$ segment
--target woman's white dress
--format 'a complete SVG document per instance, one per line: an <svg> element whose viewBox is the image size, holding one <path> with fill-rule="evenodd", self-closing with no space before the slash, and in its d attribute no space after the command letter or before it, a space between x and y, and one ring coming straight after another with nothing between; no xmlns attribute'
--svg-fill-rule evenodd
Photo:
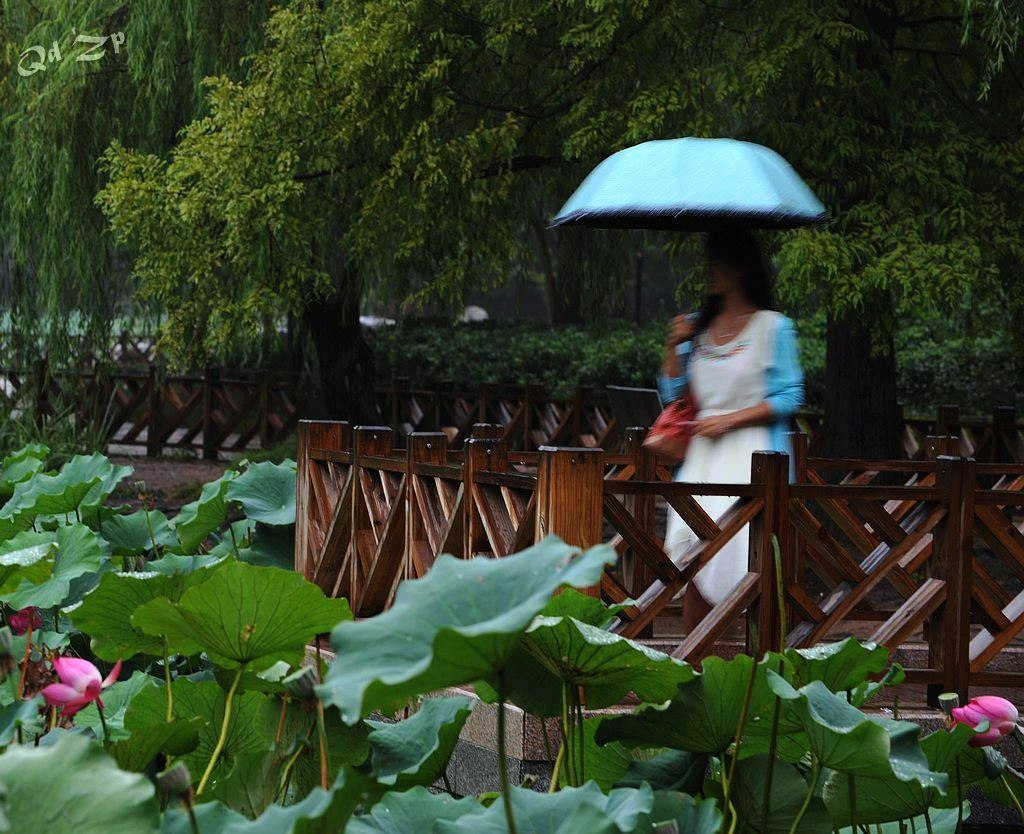
<svg viewBox="0 0 1024 834"><path fill-rule="evenodd" d="M761 404L766 398L766 371L772 356L773 334L776 312L762 310L754 313L742 331L727 344L715 346L704 332L695 340L687 368L689 389L698 410L698 418L725 414ZM750 483L752 452L770 448L771 439L768 424L737 429L715 438L696 437L691 440L684 462L674 478L677 482ZM696 585L706 601L715 605L724 598L748 570L749 525L730 540L695 577ZM669 556L677 560L698 538L681 518L670 508L665 543ZM711 518L719 519L737 499L727 496L697 496L697 501Z"/></svg>

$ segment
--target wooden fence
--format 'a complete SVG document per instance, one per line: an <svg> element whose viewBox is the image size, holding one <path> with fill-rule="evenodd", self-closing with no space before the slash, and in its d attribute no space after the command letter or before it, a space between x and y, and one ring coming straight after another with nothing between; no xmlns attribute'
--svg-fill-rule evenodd
<svg viewBox="0 0 1024 834"><path fill-rule="evenodd" d="M567 445L621 449L625 428L643 422L633 419L625 423L612 406L607 389L577 387L570 397L553 397L538 385L501 385L488 383L472 386L458 386L448 382L414 388L408 378L397 377L388 385L377 388L379 410L385 421L402 435L425 431L444 431L452 447L459 448L470 436L474 423L494 423L503 427L502 435L511 448L531 451L545 445ZM926 454L926 441L929 436L954 436L958 440L957 453L980 461L1024 463L1024 423L1010 406L996 408L990 418L963 417L956 405L941 406L933 417L901 417L901 444L907 460L923 460ZM796 415L796 428L809 436L810 452L817 453L821 444L823 417L820 412L804 411ZM643 395L643 389L621 389Z"/></svg>
<svg viewBox="0 0 1024 834"><path fill-rule="evenodd" d="M7 413L27 412L35 416L65 413L74 418L105 426L108 445L145 448L147 455L159 456L165 447L198 450L205 459L216 459L218 452L238 453L255 446L266 448L288 436L295 428L305 396L305 384L299 376L264 372L223 374L218 368L207 368L202 375L167 375L151 364L146 372L119 371L115 372L48 373L42 361L32 372L0 369L0 397Z"/></svg>
<svg viewBox="0 0 1024 834"><path fill-rule="evenodd" d="M620 556L593 591L609 602L632 602L619 615L613 630L630 637L651 637L654 624L678 634L673 599L737 535L748 538L749 570L697 628L674 641L674 656L698 663L729 633L741 627L751 650L778 647L781 609L786 613L785 645L804 646L853 634L902 652L909 682L927 686L931 695L950 689L966 695L971 686L1024 686L1024 672L1002 651L1020 638L1024 624L1024 465L980 463L954 454L960 441L949 437L927 439L924 460L876 462L822 460L807 456L808 437L794 434L795 479L791 484L789 456L773 452L753 455L750 484L673 484L670 472L642 447L643 429L626 430L624 453L610 454L599 448L543 448L535 452L510 451L497 425L477 426L463 449L451 449L444 433L414 433L405 450L396 450L394 431L383 427L350 428L346 423L301 421L298 433L298 496L295 567L329 594L347 597L358 617L371 616L389 607L398 581L424 575L439 554L505 556L552 532L581 547L609 540ZM667 554L663 546L666 506L680 514L697 536L684 553ZM718 494L736 499L722 516L711 519L694 498ZM773 538L780 542L782 606L778 604Z"/></svg>

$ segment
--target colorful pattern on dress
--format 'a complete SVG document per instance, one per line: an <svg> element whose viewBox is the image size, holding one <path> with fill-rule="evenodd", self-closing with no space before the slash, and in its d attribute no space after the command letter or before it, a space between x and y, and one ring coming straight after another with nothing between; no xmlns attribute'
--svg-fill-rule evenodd
<svg viewBox="0 0 1024 834"><path fill-rule="evenodd" d="M700 359L705 358L713 360L723 360L734 356L742 352L750 344L750 340L744 340L736 343L724 350L720 350L711 345L706 344L702 342L697 345L695 349L695 359Z"/></svg>

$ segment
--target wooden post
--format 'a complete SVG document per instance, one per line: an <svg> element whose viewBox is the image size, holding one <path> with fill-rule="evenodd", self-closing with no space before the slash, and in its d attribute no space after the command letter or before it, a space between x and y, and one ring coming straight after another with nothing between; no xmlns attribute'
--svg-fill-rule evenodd
<svg viewBox="0 0 1024 834"><path fill-rule="evenodd" d="M755 452L752 457L751 472L751 483L762 487L764 508L751 522L749 529L748 570L760 576L759 594L747 610L747 628L746 643L747 653L759 658L765 651L776 650L781 647L773 538L777 538L781 547L784 539L782 528L788 506L789 478L789 460L787 455L775 452Z"/></svg>
<svg viewBox="0 0 1024 834"><path fill-rule="evenodd" d="M202 405L203 409L202 418L202 458L208 460L217 460L219 440L216 422L214 416L214 388L219 384L220 372L218 368L207 366L204 372Z"/></svg>
<svg viewBox="0 0 1024 834"><path fill-rule="evenodd" d="M478 410L477 419L479 423L484 423L488 422L489 402L493 392L493 385L490 383L481 383L479 390L479 397L477 406Z"/></svg>
<svg viewBox="0 0 1024 834"><path fill-rule="evenodd" d="M969 608L970 572L963 535L965 459L941 455L937 460L936 486L945 493L948 513L933 532L933 554L926 564L926 574L929 579L937 579L945 582L945 602L926 620L924 632L928 643L930 667L938 669L943 677L941 683L927 685L928 704L938 707L938 696L945 691L958 692L962 698L966 696L969 673L970 612ZM968 591L966 598L962 595L964 586Z"/></svg>
<svg viewBox="0 0 1024 834"><path fill-rule="evenodd" d="M600 544L602 537L604 482L604 449L564 448L540 446L538 467L536 541L548 535L556 535L569 544L583 548L588 548ZM596 597L600 597L600 585L582 591Z"/></svg>
<svg viewBox="0 0 1024 834"><path fill-rule="evenodd" d="M626 429L624 437L625 453L634 456L635 468L634 481L657 481L657 455L643 445L649 429L642 427L632 427ZM628 556L623 562L623 576L628 593L636 600L657 578L649 565L630 549ZM636 495L626 497L626 506L645 533L652 537L655 537L655 501L652 495ZM653 637L653 623L650 623L637 637Z"/></svg>
<svg viewBox="0 0 1024 834"><path fill-rule="evenodd" d="M373 496L364 496L366 484L361 469L361 458L368 456L386 456L391 454L394 444L394 433L391 428L380 426L357 426L353 433L352 456L352 514L351 529L353 538L349 580L350 606L355 613L359 608L364 586L376 549L380 531L373 528L383 527L383 522L371 518L367 508L367 500L373 500Z"/></svg>
<svg viewBox="0 0 1024 834"><path fill-rule="evenodd" d="M992 423L991 462L1006 463L1014 462L1011 439L1016 431L1016 415L1014 406L999 406L994 409Z"/></svg>
<svg viewBox="0 0 1024 834"><path fill-rule="evenodd" d="M929 461L936 461L941 456L946 456L955 457L959 455L959 442L957 437L946 435L929 435L925 440L925 459Z"/></svg>
<svg viewBox="0 0 1024 834"><path fill-rule="evenodd" d="M161 383L159 379L156 366L151 362L148 367L148 415L146 441L146 455L150 457L160 457L162 445L160 441L161 423Z"/></svg>
<svg viewBox="0 0 1024 834"><path fill-rule="evenodd" d="M259 389L258 419L259 423L259 440L261 449L268 449L271 445L270 422L269 418L270 400L271 372L264 369L260 374Z"/></svg>
<svg viewBox="0 0 1024 834"><path fill-rule="evenodd" d="M474 434L465 446L465 456L463 468L464 488L464 520L463 529L465 558L471 558L478 554L491 552L480 514L480 490L476 482L476 473L484 471L507 472L509 467L507 444L499 438L481 438L476 436L474 427Z"/></svg>
<svg viewBox="0 0 1024 834"><path fill-rule="evenodd" d="M416 467L421 464L444 465L447 461L447 436L441 432L417 432L409 435L407 456L406 521L404 578L409 579L422 575L433 561L433 554L423 516L434 505L429 499L420 501L419 495L422 488L429 489L433 487L424 487L416 473ZM443 519L434 519L435 527L443 527Z"/></svg>
<svg viewBox="0 0 1024 834"><path fill-rule="evenodd" d="M310 461L310 451L316 449L335 451L346 451L350 441L349 424L345 422L299 420L296 431L296 514L294 570L312 580L317 554L312 552L316 543L322 540L327 530L318 529L322 520L330 520L333 508L313 506L317 499L313 480L316 476Z"/></svg>

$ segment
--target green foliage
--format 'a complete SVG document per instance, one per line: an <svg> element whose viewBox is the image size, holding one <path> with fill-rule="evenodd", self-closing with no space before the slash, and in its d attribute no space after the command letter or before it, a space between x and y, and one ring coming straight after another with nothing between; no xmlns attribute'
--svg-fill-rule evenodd
<svg viewBox="0 0 1024 834"><path fill-rule="evenodd" d="M71 718L40 716L40 694L17 695L17 675L0 676L0 809L26 831L69 818L82 830L191 832L191 821L172 796L155 795L148 777L173 760L186 767L199 832L505 833L510 814L519 832L650 834L669 825L689 834L721 834L725 831L817 832L859 825L929 819L938 832L956 823L956 777L1007 805L1024 792L1024 781L998 753L970 748L973 729L939 730L920 741L918 726L864 714L858 707L880 688L902 679L883 648L854 640L754 658L706 658L701 671L610 632L617 609L572 589L595 585L612 553L606 546L582 553L553 538L503 559L440 557L425 578L403 583L387 613L355 623L344 600L330 600L297 573L245 562L267 530L292 536L294 463L245 465L205 489L202 498L175 520L95 505L80 518L65 508L85 506L96 488L105 495L116 475L99 461L54 475L45 471L41 447L12 455L22 467L7 503L25 507L33 529L13 530L0 543L0 590L7 599L62 606L53 628L12 640L11 653L37 658L72 651L103 661L128 660L131 669ZM469 697L435 696L440 689L471 686L490 699L511 699L538 716L558 714L558 773L551 794L511 786L501 795L456 799L426 790L443 778L474 703ZM336 657L327 667L302 667L308 642L330 629ZM583 700L589 708L639 701L628 714L583 717ZM261 520L236 517L244 509Z"/></svg>

